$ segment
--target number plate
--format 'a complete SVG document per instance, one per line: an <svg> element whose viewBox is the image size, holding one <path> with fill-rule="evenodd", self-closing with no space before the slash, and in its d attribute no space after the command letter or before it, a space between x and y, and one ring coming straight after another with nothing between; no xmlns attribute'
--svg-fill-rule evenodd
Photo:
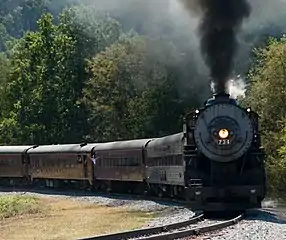
<svg viewBox="0 0 286 240"><path fill-rule="evenodd" d="M230 145L231 143L230 139L220 139L217 141L218 145Z"/></svg>

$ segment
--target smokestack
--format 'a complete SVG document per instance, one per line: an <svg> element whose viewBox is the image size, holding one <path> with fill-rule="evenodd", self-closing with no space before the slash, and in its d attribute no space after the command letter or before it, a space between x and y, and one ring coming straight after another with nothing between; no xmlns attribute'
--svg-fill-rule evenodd
<svg viewBox="0 0 286 240"><path fill-rule="evenodd" d="M238 45L236 34L241 26L244 19L249 17L251 10L250 6L246 0L181 0L185 7L190 13L199 14L201 19L198 29L200 40L201 53L207 66L208 66L212 78L214 82L215 93L220 94L226 93L226 85L231 73L233 65L233 61Z"/></svg>

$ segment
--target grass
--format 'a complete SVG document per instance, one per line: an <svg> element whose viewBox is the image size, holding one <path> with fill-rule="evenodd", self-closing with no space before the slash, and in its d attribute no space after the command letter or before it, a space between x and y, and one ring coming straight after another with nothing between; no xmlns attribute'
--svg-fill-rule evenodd
<svg viewBox="0 0 286 240"><path fill-rule="evenodd" d="M1 197L0 198L0 220L2 220L5 218L13 217L18 216L25 214L36 214L43 213L45 208L39 203L39 199L34 197L24 196L3 196Z"/></svg>
<svg viewBox="0 0 286 240"><path fill-rule="evenodd" d="M55 239L59 240L66 239L74 239L115 232L134 229L143 226L146 222L155 217L159 213L148 213L128 210L123 208L119 208L100 206L93 204L86 204L68 200L49 198L40 198L42 199L30 198L31 199L20 197L4 197L7 199L0 198L0 202L5 202L4 207L5 216L0 221L0 239L6 240L23 239ZM15 201L22 204L16 207ZM14 207L8 207L9 204ZM5 210L10 208L14 210Z"/></svg>

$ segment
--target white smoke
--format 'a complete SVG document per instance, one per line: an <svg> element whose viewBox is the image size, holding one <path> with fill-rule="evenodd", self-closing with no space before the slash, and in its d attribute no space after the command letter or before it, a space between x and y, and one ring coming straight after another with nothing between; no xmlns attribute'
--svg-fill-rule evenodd
<svg viewBox="0 0 286 240"><path fill-rule="evenodd" d="M229 93L231 98L237 99L239 97L245 98L246 84L239 74L236 78L237 79L230 79L227 83L227 87L228 93ZM212 92L215 92L214 84L213 80L210 85Z"/></svg>
<svg viewBox="0 0 286 240"><path fill-rule="evenodd" d="M239 74L236 79L232 79L227 82L227 86L228 92L229 93L231 98L237 99L239 97L245 97L246 85L246 84L242 78L241 78Z"/></svg>

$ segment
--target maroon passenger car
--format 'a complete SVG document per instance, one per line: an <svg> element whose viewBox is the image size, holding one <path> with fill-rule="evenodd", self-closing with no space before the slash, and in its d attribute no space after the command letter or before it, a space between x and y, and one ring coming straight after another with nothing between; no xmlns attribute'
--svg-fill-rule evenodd
<svg viewBox="0 0 286 240"><path fill-rule="evenodd" d="M95 163L94 170L95 182L95 186L107 190L113 189L127 190L129 191L136 190L140 191L140 187L144 187L145 175L145 148L147 144L152 140L150 139L141 139L139 140L123 141L104 143L98 145L94 148L92 153Z"/></svg>

